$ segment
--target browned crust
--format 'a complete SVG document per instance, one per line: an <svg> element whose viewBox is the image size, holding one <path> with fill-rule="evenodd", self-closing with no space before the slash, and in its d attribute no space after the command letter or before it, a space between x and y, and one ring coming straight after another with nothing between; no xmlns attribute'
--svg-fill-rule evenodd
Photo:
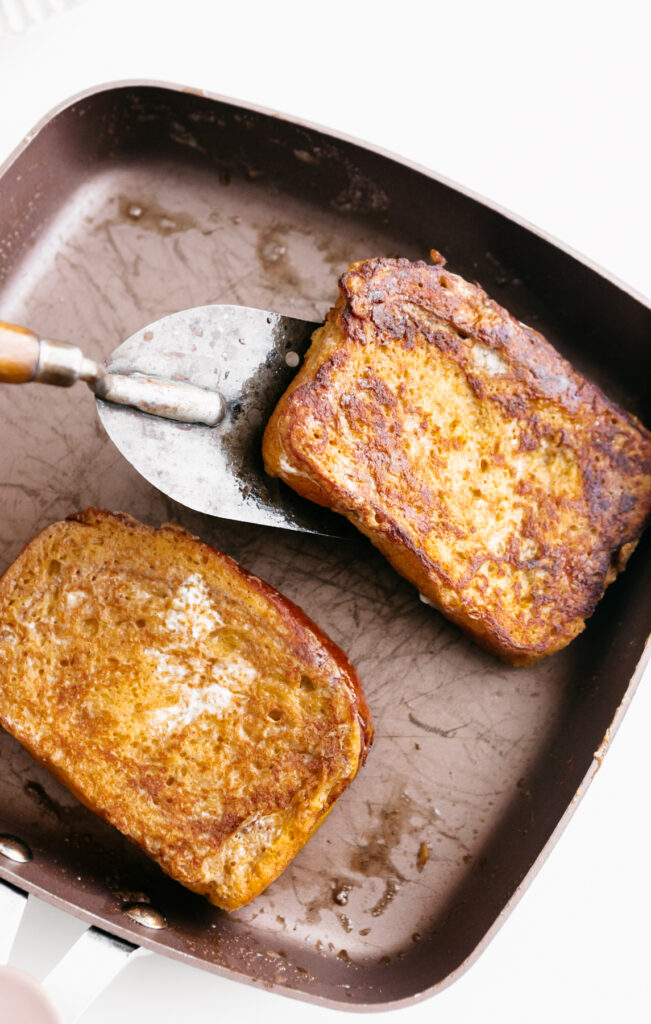
<svg viewBox="0 0 651 1024"><path fill-rule="evenodd" d="M562 648L580 631L606 587L623 567L651 513L651 435L637 419L620 408L572 368L539 333L517 321L479 288L448 272L440 255L434 266L402 259L373 259L353 265L340 279L340 298L328 316L326 327L317 331L303 367L279 403L266 429L263 452L268 473L279 476L305 497L343 513L380 548L396 569L480 644L511 663L524 664ZM534 451L545 442L565 446L580 467L582 492L575 513L594 537L581 547L568 542L552 548L534 519L557 516L561 502L525 480L518 485L518 500L530 506L522 530L538 542L542 555L539 560L553 587L563 574L565 588L548 635L533 641L508 629L497 605L469 606L460 593L464 583L450 579L442 562L428 558L423 542L433 519L445 506L431 489L420 489L421 512L408 508L405 496L395 490L369 496L355 479L346 481L333 471L329 456L337 442L331 432L320 447L308 439L307 423L322 425L324 434L335 419L334 397L336 376L365 355L391 348L397 363L424 347L460 367L475 398L497 409L502 422L517 424L521 451ZM395 411L397 386L367 369L362 385L370 401L363 403L359 389L347 397L370 438L361 457L381 476L380 457L401 464L404 482L410 485L415 471L400 446L401 416ZM472 361L473 345L498 357L506 371L492 376ZM507 568L526 564L515 541L499 561ZM555 604L550 592L536 599L545 613ZM439 516L439 527L454 539L454 525ZM470 579L479 563L469 562L465 578Z"/></svg>
<svg viewBox="0 0 651 1024"><path fill-rule="evenodd" d="M59 533L65 536L70 523L91 527L120 526L143 540L168 535L182 544L190 544L194 554L207 554L213 570L217 562L220 579L235 578L243 589L253 608L262 615L272 615L270 604L283 625L283 641L312 678L325 679L323 665L334 663L338 674L336 685L345 694L347 735L359 738L359 753L354 761L351 747L351 773L347 777L327 774L318 794L288 819L290 829L247 866L246 886L238 888L220 886L219 879L197 881L197 871L185 869L189 859L193 865L192 834L185 832L182 849L170 843L158 853L149 848L149 837L146 832L146 815L139 820L137 812L129 808L129 797L126 793L117 799L102 792L102 785L89 791L86 783L79 785L74 772L66 762L61 769L40 748L29 730L12 721L11 710L0 704L0 723L45 767L85 805L124 833L133 843L155 859L166 873L225 909L232 910L253 898L278 876L324 819L363 763L373 738L373 728L370 713L355 669L345 655L299 608L273 588L240 566L232 559L175 525L167 524L157 529L141 523L127 514L87 508L42 531L27 544L19 557L0 579L0 611L11 597L25 563L38 556L40 540L53 541ZM215 851L245 819L227 816L213 824ZM139 783L157 793L162 782L143 765ZM175 836L184 828L181 819L174 819ZM285 812L285 804L269 804L265 796L264 807L276 806L280 812ZM120 752L106 749L105 758L115 759ZM248 802L256 809L256 798L253 794ZM83 758L83 742L77 754ZM2 662L0 658L0 683L2 678Z"/></svg>
<svg viewBox="0 0 651 1024"><path fill-rule="evenodd" d="M152 536L158 532L171 532L182 536L210 553L210 557L227 567L230 572L264 599L272 603L293 636L301 658L318 670L320 663L318 655L319 648L325 648L346 680L350 690L353 695L352 708L362 727L361 733L360 766L365 762L374 734L371 715L360 680L354 667L343 651L306 615L304 611L270 585L241 566L234 559L208 544L179 525L166 523L157 528L144 524L127 513L90 508L69 515L66 520L88 525L112 519L134 531Z"/></svg>

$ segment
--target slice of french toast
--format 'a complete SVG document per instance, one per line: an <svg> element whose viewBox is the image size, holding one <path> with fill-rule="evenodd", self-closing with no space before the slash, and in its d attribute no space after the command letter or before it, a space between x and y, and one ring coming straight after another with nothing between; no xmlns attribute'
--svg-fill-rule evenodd
<svg viewBox="0 0 651 1024"><path fill-rule="evenodd" d="M292 603L227 557L174 525L153 529L128 516L90 509L48 527L31 541L0 581L0 723L87 806L110 822L147 853L173 878L229 911L251 900L279 875L312 834L362 765L372 738L371 718L356 673L342 652Z"/></svg>
<svg viewBox="0 0 651 1024"><path fill-rule="evenodd" d="M637 421L576 372L539 333L520 323L476 286L447 271L438 253L432 253L435 265L401 259L374 259L354 264L341 278L339 300L315 335L303 366L280 401L265 431L263 450L266 469L306 497L346 515L431 602L483 646L512 664L528 664L565 646L581 631L606 587L624 566L651 511L651 434Z"/></svg>

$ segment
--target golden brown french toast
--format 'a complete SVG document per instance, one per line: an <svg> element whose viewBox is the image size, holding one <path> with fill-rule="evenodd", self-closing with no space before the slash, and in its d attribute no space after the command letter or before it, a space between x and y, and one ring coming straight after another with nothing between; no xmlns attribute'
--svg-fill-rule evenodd
<svg viewBox="0 0 651 1024"><path fill-rule="evenodd" d="M520 323L476 286L447 271L438 253L432 253L435 265L401 259L374 259L354 264L340 279L340 295L324 326L316 331L303 366L280 401L266 429L263 450L266 469L306 497L346 515L426 598L483 646L512 664L526 664L566 646L581 630L607 586L624 566L651 511L651 435L635 418L618 407L570 366L539 333Z"/></svg>
<svg viewBox="0 0 651 1024"><path fill-rule="evenodd" d="M85 804L110 822L153 858L171 876L224 909L233 910L252 899L283 871L354 777L372 740L371 719L356 673L341 651L292 603L224 555L174 525L153 529L127 516L90 509L47 528L30 543L0 581L0 723Z"/></svg>

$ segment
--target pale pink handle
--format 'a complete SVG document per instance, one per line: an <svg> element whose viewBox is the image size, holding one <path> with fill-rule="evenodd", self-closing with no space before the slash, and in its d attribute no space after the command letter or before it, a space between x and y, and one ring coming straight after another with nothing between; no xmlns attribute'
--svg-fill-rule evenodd
<svg viewBox="0 0 651 1024"><path fill-rule="evenodd" d="M8 1022L23 1022L31 1024L63 1024L63 1018L46 995L40 983L24 972L11 967L0 967L0 1020Z"/></svg>
<svg viewBox="0 0 651 1024"><path fill-rule="evenodd" d="M74 1024L90 1004L104 989L135 953L141 952L137 946L102 931L95 927L89 927L40 984L24 972L14 968L0 966L0 1024ZM0 879L0 964L9 958L28 898L26 893ZM25 846L13 837L5 836L4 854L15 860L16 847ZM29 858L23 858L22 863L26 863Z"/></svg>

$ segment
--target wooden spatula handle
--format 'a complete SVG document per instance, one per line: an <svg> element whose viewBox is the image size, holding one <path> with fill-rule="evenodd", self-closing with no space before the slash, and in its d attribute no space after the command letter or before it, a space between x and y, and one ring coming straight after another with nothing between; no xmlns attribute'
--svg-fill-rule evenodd
<svg viewBox="0 0 651 1024"><path fill-rule="evenodd" d="M33 379L37 371L39 360L40 341L38 337L29 329L0 321L0 382L7 383L24 383Z"/></svg>

